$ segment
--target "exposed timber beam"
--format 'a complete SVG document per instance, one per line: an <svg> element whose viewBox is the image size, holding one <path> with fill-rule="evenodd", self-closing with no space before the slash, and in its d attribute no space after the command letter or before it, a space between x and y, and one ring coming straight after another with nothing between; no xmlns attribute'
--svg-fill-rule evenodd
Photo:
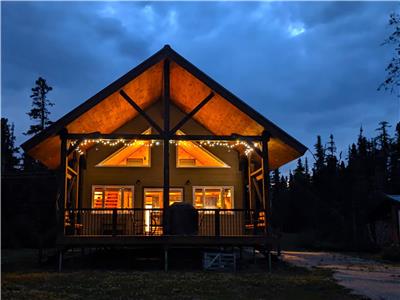
<svg viewBox="0 0 400 300"><path fill-rule="evenodd" d="M270 187L269 185L270 181L269 174L269 156L268 145L270 137L270 136L269 132L265 131L264 131L262 135L263 136L262 145L262 178L263 194L262 192L263 202L264 208L266 212L266 224L269 224L271 213L270 207L271 209L271 207L269 191ZM266 225L266 229L267 231L267 227Z"/></svg>
<svg viewBox="0 0 400 300"><path fill-rule="evenodd" d="M74 145L69 147L67 151L66 156L69 157L79 146L82 142L83 139L78 139L78 140Z"/></svg>
<svg viewBox="0 0 400 300"><path fill-rule="evenodd" d="M214 97L214 93L213 92L209 92L211 93L205 98L189 113L184 117L181 120L170 132L171 135L175 133L178 130L190 119L205 105Z"/></svg>
<svg viewBox="0 0 400 300"><path fill-rule="evenodd" d="M151 135L143 134L131 134L121 133L103 134L98 132L95 132L91 133L74 133L68 134L66 135L67 139L77 140L82 139L82 140L87 139L128 139L147 140L153 140L162 139L162 135L158 135L150 134Z"/></svg>
<svg viewBox="0 0 400 300"><path fill-rule="evenodd" d="M207 140L228 141L243 140L246 141L262 141L262 137L260 136L246 136L235 134L231 135L173 135L171 136L171 140Z"/></svg>
<svg viewBox="0 0 400 300"><path fill-rule="evenodd" d="M65 128L60 131L59 136L61 141L60 154L60 161L61 159L59 172L58 195L58 214L59 212L58 219L58 237L64 237L64 225L65 221L64 217L65 209L65 204L67 196L67 155L66 157L67 151L67 138L68 132Z"/></svg>
<svg viewBox="0 0 400 300"><path fill-rule="evenodd" d="M139 112L139 114L143 116L151 126L155 128L160 134L163 134L163 131L154 120L147 115L145 111L141 109L139 105L134 102L125 92L124 90L120 90L120 95L133 107Z"/></svg>
<svg viewBox="0 0 400 300"><path fill-rule="evenodd" d="M72 168L68 166L67 165L67 170L76 176L78 175L78 172Z"/></svg>
<svg viewBox="0 0 400 300"><path fill-rule="evenodd" d="M164 118L163 131L164 129L163 138L163 209L164 207L163 215L163 234L169 234L169 226L168 222L169 216L169 201L170 179L170 166L169 162L170 156L169 150L170 144L169 142L171 134L170 133L170 61L167 59L165 59L163 69L163 96Z"/></svg>
<svg viewBox="0 0 400 300"><path fill-rule="evenodd" d="M256 203L256 209L259 209L260 205L263 200L262 193L261 193L256 179L254 177L250 180L252 180L252 183L255 189L258 200Z"/></svg>
<svg viewBox="0 0 400 300"><path fill-rule="evenodd" d="M262 168L261 168L257 169L257 170L252 172L250 175L251 176L253 176L261 172L262 172Z"/></svg>

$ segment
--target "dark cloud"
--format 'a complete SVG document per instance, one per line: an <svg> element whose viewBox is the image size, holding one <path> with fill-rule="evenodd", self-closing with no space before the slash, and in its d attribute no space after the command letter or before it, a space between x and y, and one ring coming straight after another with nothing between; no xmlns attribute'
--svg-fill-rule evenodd
<svg viewBox="0 0 400 300"><path fill-rule="evenodd" d="M390 49L380 45L390 31L387 25L388 14L397 8L397 3L341 2L307 3L283 2L238 3L234 2L196 3L107 2L95 3L30 2L22 3L2 2L2 114L15 121L19 143L24 140L20 133L28 128L29 121L25 114L29 107L29 92L37 76L44 76L54 88L51 97L56 103L52 117L58 118L139 63L167 43L200 68L291 134L311 148L318 133L327 138L331 132L336 136L339 147L345 149L357 134L361 123L367 133L372 135L379 121L387 120L393 124L399 119L399 107L394 96L376 90L384 75L384 68L391 55Z"/></svg>

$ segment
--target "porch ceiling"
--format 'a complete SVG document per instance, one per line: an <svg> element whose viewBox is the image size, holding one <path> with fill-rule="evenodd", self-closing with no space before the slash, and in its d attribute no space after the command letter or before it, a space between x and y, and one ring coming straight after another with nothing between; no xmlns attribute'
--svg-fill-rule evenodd
<svg viewBox="0 0 400 300"><path fill-rule="evenodd" d="M261 135L265 127L271 134L269 150L270 167L274 169L302 155L307 150L304 146L275 125L249 107L243 102L199 70L170 48L165 46L164 48L138 66L56 122L40 134L36 135L21 146L34 158L39 160L52 170L60 165L60 140L57 134L62 128L66 128L71 133L88 133L97 131L103 133L111 133L139 114L118 92L122 89L144 110L162 97L163 79L163 61L167 58L171 60L170 73L170 89L171 101L183 111L189 114L212 90L215 95L193 118L214 134L219 135L229 135L233 134L248 135Z"/></svg>

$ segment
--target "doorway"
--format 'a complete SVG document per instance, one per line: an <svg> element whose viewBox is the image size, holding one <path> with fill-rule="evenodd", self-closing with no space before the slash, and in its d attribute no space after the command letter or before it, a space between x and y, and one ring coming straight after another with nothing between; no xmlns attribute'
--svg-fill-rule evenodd
<svg viewBox="0 0 400 300"><path fill-rule="evenodd" d="M145 230L146 234L154 235L158 235L162 233L162 218L163 198L163 188L144 188L144 201L143 206L145 209L144 216L145 226ZM169 206L176 202L183 202L183 188L170 188L169 195Z"/></svg>

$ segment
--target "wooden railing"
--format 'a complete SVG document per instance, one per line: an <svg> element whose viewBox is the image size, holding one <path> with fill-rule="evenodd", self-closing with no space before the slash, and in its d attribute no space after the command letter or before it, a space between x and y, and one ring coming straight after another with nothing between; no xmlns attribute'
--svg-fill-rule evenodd
<svg viewBox="0 0 400 300"><path fill-rule="evenodd" d="M65 235L92 236L146 236L163 235L163 209L152 209L136 208L134 209L81 209L65 210ZM258 235L266 234L267 223L265 210L236 209L198 209L197 227L198 229L194 235L203 236L235 236Z"/></svg>

